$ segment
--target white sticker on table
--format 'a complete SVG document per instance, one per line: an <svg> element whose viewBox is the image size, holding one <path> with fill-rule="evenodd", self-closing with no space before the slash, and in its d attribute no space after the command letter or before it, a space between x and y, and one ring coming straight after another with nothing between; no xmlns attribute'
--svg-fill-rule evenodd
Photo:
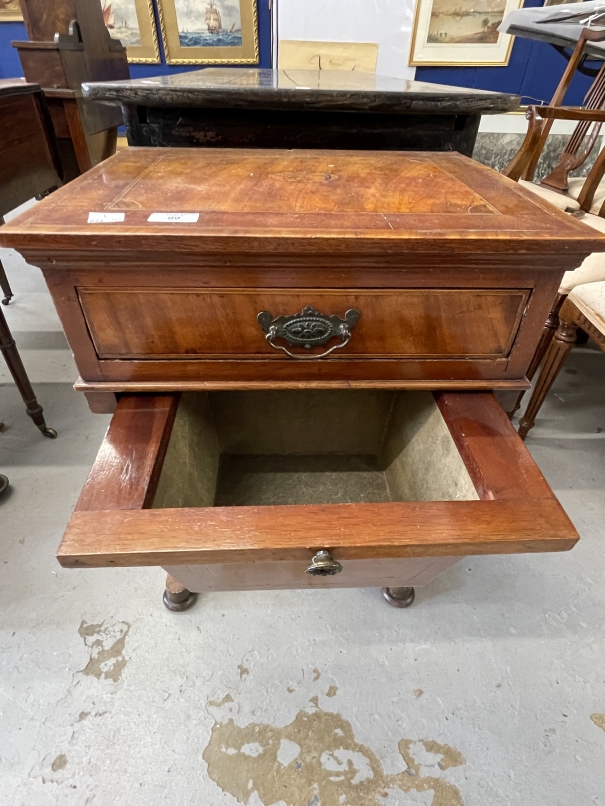
<svg viewBox="0 0 605 806"><path fill-rule="evenodd" d="M115 223L124 222L125 218L125 213L121 212L89 212L88 219L88 224L99 223Z"/></svg>
<svg viewBox="0 0 605 806"><path fill-rule="evenodd" d="M197 223L199 219L199 213L153 213L148 217L148 222L153 223Z"/></svg>

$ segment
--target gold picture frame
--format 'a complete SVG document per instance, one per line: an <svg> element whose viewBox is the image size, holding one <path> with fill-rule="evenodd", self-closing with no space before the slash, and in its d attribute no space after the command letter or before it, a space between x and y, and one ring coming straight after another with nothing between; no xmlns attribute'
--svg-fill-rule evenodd
<svg viewBox="0 0 605 806"><path fill-rule="evenodd" d="M166 61L170 65L217 64L258 64L260 59L258 29L257 0L199 0L199 9L193 15L186 0L158 0L158 8Z"/></svg>
<svg viewBox="0 0 605 806"><path fill-rule="evenodd" d="M18 0L0 0L0 22L8 22L23 21L23 17L21 12L20 5Z"/></svg>
<svg viewBox="0 0 605 806"><path fill-rule="evenodd" d="M450 0L417 0L409 61L410 66L507 66L510 58L514 37L496 31L506 14L521 7L523 0Z"/></svg>
<svg viewBox="0 0 605 806"><path fill-rule="evenodd" d="M128 63L161 64L158 34L154 14L153 0L100 0L101 6L104 13L106 25L112 37L120 40L127 50Z"/></svg>

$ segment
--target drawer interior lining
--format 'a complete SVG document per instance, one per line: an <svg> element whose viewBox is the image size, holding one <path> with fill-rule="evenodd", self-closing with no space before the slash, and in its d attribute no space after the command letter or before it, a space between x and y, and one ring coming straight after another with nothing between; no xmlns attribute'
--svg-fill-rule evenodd
<svg viewBox="0 0 605 806"><path fill-rule="evenodd" d="M187 393L182 396L153 504L154 508L345 503L373 503L403 501L478 500L477 492L431 393L422 391L336 390L282 390L245 392Z"/></svg>

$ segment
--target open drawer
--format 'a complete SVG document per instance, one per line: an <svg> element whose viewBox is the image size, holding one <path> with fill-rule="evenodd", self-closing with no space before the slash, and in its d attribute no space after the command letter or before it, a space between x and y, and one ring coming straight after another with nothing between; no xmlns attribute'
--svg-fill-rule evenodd
<svg viewBox="0 0 605 806"><path fill-rule="evenodd" d="M492 393L359 390L280 390L123 396L57 554L64 567L162 566L189 591L375 586L400 588L425 584L466 555L569 550L578 540L577 533Z"/></svg>

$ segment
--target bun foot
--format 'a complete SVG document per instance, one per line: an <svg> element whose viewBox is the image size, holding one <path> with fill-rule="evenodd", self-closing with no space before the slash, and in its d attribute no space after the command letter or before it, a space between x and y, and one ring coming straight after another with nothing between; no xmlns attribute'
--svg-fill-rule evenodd
<svg viewBox="0 0 605 806"><path fill-rule="evenodd" d="M166 588L163 595L163 602L165 607L172 612L184 612L194 605L197 599L197 593L192 593L168 574L166 584Z"/></svg>
<svg viewBox="0 0 605 806"><path fill-rule="evenodd" d="M412 605L415 599L415 591L413 587L400 587L390 588L382 588L382 593L386 601L392 606L398 608L406 608Z"/></svg>

